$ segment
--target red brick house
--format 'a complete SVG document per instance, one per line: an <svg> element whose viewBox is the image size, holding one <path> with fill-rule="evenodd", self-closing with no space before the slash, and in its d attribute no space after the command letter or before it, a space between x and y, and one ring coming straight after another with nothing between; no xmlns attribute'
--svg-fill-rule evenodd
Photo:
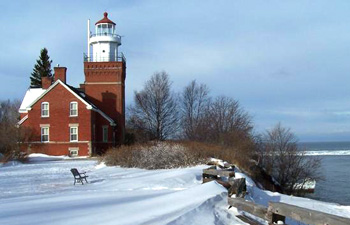
<svg viewBox="0 0 350 225"><path fill-rule="evenodd" d="M121 37L115 33L115 23L108 19L108 14L104 12L104 18L95 24L95 34L91 34L88 24L88 54L84 56L84 65L85 81L78 89L66 84L66 67L54 67L54 78L42 77L42 88L29 88L26 93L19 110L21 117L18 125L31 129L32 136L28 142L24 143L25 150L29 153L43 153L51 155L89 156L103 153L106 149L123 143L125 128L125 92L126 62L122 53L118 54L118 48L121 44Z"/></svg>

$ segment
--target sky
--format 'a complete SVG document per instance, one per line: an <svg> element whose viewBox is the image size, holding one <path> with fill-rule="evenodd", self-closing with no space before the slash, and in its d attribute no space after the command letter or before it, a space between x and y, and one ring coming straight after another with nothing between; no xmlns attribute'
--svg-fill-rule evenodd
<svg viewBox="0 0 350 225"><path fill-rule="evenodd" d="M67 73L67 80L70 85L77 86L84 81L83 64L83 53L87 53L87 20L91 18L91 29L95 22L103 18L103 12L108 11L110 19L117 24L117 33L123 37L120 49L127 58L126 104L132 104L134 90L141 90L144 84L155 72L164 70L170 75L174 91L180 91L192 80L209 85L212 96L226 95L238 100L243 108L250 114L257 132L263 132L275 126L279 122L293 131L301 141L350 141L350 15L350 1L295 1L261 1L233 0L206 1L188 0L166 1L162 0L66 1L18 1L0 1L1 36L0 73L0 99L22 99L30 83L29 78L41 49L46 46L53 61L52 66L59 64L68 68Z"/></svg>

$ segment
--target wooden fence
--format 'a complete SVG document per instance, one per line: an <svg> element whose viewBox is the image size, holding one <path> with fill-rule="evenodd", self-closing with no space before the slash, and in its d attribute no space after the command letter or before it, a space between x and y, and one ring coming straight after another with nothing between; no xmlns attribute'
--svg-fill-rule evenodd
<svg viewBox="0 0 350 225"><path fill-rule="evenodd" d="M330 214L301 207L284 203L278 202L270 202L268 207L244 200L245 188L245 179L233 179L234 172L230 170L218 170L214 171L216 167L212 167L203 170L203 179L203 183L213 180L217 180L221 184L228 188L229 192L228 203L231 206L236 208L241 211L243 211L260 218L266 221L270 224L278 223L276 222L281 221L285 222L285 218L287 217L300 222L308 224L323 225L343 225L350 224L350 218L341 217ZM219 179L223 177L228 177L228 182ZM231 198L231 194L236 194L236 198ZM213 176L209 179L208 176ZM206 180L204 180L205 176Z"/></svg>

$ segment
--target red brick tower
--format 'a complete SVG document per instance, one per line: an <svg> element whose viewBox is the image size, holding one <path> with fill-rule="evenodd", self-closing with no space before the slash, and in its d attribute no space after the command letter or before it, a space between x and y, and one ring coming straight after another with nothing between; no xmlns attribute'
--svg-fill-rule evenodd
<svg viewBox="0 0 350 225"><path fill-rule="evenodd" d="M113 143L116 145L123 143L125 130L125 89L126 67L126 62L122 53L118 53L118 48L121 44L121 37L116 34L115 28L116 24L112 21L108 19L108 13L104 12L104 18L95 23L95 34L90 33L89 23L88 26L88 53L84 58L84 65L85 81L81 88L85 90L86 97L98 108L112 118L117 123L116 127L111 127L113 134ZM96 135L98 136L100 128L96 126ZM95 124L101 124L98 120Z"/></svg>

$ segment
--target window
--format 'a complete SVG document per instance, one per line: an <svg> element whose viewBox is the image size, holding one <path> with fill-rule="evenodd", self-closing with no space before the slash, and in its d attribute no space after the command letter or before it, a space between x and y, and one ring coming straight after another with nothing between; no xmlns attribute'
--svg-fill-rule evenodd
<svg viewBox="0 0 350 225"><path fill-rule="evenodd" d="M47 102L43 102L41 105L41 117L49 117L49 103Z"/></svg>
<svg viewBox="0 0 350 225"><path fill-rule="evenodd" d="M78 156L79 154L79 148L69 148L69 156L74 157Z"/></svg>
<svg viewBox="0 0 350 225"><path fill-rule="evenodd" d="M102 31L103 35L107 36L108 31L107 24L102 24Z"/></svg>
<svg viewBox="0 0 350 225"><path fill-rule="evenodd" d="M104 126L102 127L103 131L103 142L108 142L108 126Z"/></svg>
<svg viewBox="0 0 350 225"><path fill-rule="evenodd" d="M78 140L78 127L70 127L70 142L77 142Z"/></svg>
<svg viewBox="0 0 350 225"><path fill-rule="evenodd" d="M76 102L71 102L70 105L70 115L71 117L78 116L78 103Z"/></svg>
<svg viewBox="0 0 350 225"><path fill-rule="evenodd" d="M41 127L41 142L49 142L49 127Z"/></svg>
<svg viewBox="0 0 350 225"><path fill-rule="evenodd" d="M112 24L108 24L108 33L111 34L112 34Z"/></svg>
<svg viewBox="0 0 350 225"><path fill-rule="evenodd" d="M97 34L100 35L101 35L102 31L101 29L101 25L100 23L97 27Z"/></svg>

